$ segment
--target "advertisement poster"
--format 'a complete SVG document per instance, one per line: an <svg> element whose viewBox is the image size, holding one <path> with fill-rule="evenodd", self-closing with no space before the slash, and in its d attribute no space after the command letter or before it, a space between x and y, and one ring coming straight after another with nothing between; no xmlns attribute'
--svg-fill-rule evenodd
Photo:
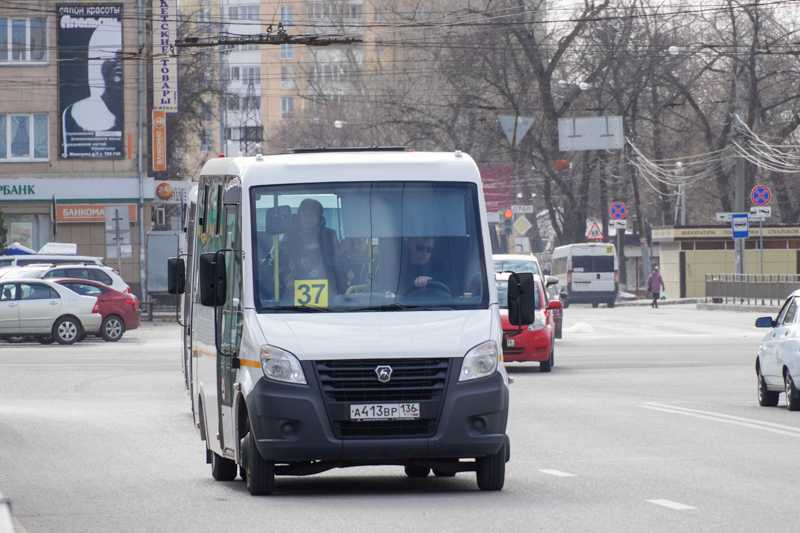
<svg viewBox="0 0 800 533"><path fill-rule="evenodd" d="M160 111L174 113L178 112L178 69L176 52L174 47L177 36L177 23L178 19L177 0L154 0L153 5L153 82L153 108Z"/></svg>
<svg viewBox="0 0 800 533"><path fill-rule="evenodd" d="M124 130L122 40L122 4L57 5L57 30L60 126L60 153L62 159L124 159Z"/></svg>

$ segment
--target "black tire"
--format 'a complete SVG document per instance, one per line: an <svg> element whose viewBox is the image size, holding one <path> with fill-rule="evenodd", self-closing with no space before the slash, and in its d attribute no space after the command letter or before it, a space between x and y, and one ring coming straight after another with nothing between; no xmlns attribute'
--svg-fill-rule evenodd
<svg viewBox="0 0 800 533"><path fill-rule="evenodd" d="M563 337L563 320L559 320L556 324L555 334L555 338L560 339Z"/></svg>
<svg viewBox="0 0 800 533"><path fill-rule="evenodd" d="M217 481L232 481L236 478L237 472L237 466L235 461L223 457L217 454L212 452L212 477Z"/></svg>
<svg viewBox="0 0 800 533"><path fill-rule="evenodd" d="M779 399L779 392L769 391L759 369L757 371L757 395L759 406L772 407L777 406Z"/></svg>
<svg viewBox="0 0 800 533"><path fill-rule="evenodd" d="M275 471L274 464L263 459L256 445L252 432L248 432L241 442L245 474L243 478L247 488L251 495L258 496L271 494L274 489Z"/></svg>
<svg viewBox="0 0 800 533"><path fill-rule="evenodd" d="M592 308L597 308L599 307L599 303L597 302L593 302L592 304Z"/></svg>
<svg viewBox="0 0 800 533"><path fill-rule="evenodd" d="M80 322L74 317L60 317L53 326L52 335L59 344L66 345L71 345L78 341L83 333Z"/></svg>
<svg viewBox="0 0 800 533"><path fill-rule="evenodd" d="M433 472L436 477L450 478L455 476L456 472L451 470L443 469L433 468Z"/></svg>
<svg viewBox="0 0 800 533"><path fill-rule="evenodd" d="M561 299L562 307L563 309L567 309L569 306L569 300L565 298L563 299Z"/></svg>
<svg viewBox="0 0 800 533"><path fill-rule="evenodd" d="M610 308L614 308L615 306L615 301L611 301L607 303L607 307Z"/></svg>
<svg viewBox="0 0 800 533"><path fill-rule="evenodd" d="M405 468L405 474L410 478L427 478L431 470L428 466L411 465L407 465Z"/></svg>
<svg viewBox="0 0 800 533"><path fill-rule="evenodd" d="M52 344L55 340L52 336L42 336L37 339L39 343L44 345L48 345Z"/></svg>
<svg viewBox="0 0 800 533"><path fill-rule="evenodd" d="M795 386L793 379L788 370L784 370L784 381L787 407L789 411L800 411L800 393Z"/></svg>
<svg viewBox="0 0 800 533"><path fill-rule="evenodd" d="M548 360L540 362L539 367L540 372L547 373L551 372L552 369L555 365L555 358L554 353L555 349L554 344L551 340L551 350L550 355Z"/></svg>
<svg viewBox="0 0 800 533"><path fill-rule="evenodd" d="M121 339L125 331L125 327L124 320L118 316L114 315L110 315L104 319L101 325L101 330L100 330L102 338L107 342L116 342Z"/></svg>
<svg viewBox="0 0 800 533"><path fill-rule="evenodd" d="M477 467L476 476L479 489L483 491L501 491L504 485L505 475L505 465L507 458L507 442L504 442L500 449L494 454L490 456L479 458L477 461Z"/></svg>

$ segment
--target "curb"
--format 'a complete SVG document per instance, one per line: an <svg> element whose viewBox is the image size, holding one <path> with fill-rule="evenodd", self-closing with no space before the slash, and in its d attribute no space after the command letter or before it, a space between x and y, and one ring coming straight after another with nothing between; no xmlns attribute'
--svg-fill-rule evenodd
<svg viewBox="0 0 800 533"><path fill-rule="evenodd" d="M682 298L684 299L659 300L658 306L667 305L699 304L702 299L697 298ZM649 307L652 303L652 299L641 299L643 300L621 301L616 302L615 307Z"/></svg>
<svg viewBox="0 0 800 533"><path fill-rule="evenodd" d="M777 313L780 306L770 306L735 304L717 304L701 302L697 302L697 310L720 311L747 312L751 312L773 314Z"/></svg>

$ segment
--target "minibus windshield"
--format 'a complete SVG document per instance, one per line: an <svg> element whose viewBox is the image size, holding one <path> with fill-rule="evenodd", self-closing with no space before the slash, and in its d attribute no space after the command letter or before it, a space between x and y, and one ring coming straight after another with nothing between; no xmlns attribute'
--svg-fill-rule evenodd
<svg viewBox="0 0 800 533"><path fill-rule="evenodd" d="M324 183L253 187L250 194L253 234L253 262L255 301L258 312L334 312L472 309L488 307L487 277L481 236L477 185L470 183L432 182L397 182Z"/></svg>

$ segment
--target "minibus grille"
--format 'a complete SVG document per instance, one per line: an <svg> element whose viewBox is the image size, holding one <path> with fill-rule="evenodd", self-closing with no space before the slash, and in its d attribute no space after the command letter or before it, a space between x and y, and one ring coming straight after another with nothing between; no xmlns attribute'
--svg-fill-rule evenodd
<svg viewBox="0 0 800 533"><path fill-rule="evenodd" d="M315 362L315 369L335 434L341 438L393 437L414 437L429 436L435 433L449 375L450 360L446 358L430 359L344 360ZM422 418L414 420L386 421L349 421L349 405L355 403L399 403L403 402L420 402ZM384 364L391 367L391 379L385 383L379 382L376 369Z"/></svg>

